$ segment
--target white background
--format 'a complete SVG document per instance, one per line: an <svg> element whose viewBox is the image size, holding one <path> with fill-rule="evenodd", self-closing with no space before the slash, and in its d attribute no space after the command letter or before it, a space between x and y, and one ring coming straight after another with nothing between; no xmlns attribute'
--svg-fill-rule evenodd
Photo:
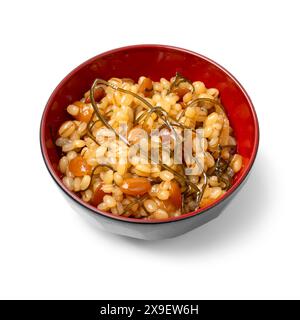
<svg viewBox="0 0 300 320"><path fill-rule="evenodd" d="M1 90L0 125L1 140L0 175L0 298L16 298L151 299L189 299L300 298L300 272L299 147L300 117L299 88L300 83L299 16L298 1L115 1L2 1L0 5L0 86ZM233 73L244 86L253 100L260 121L261 135L260 149L252 175L245 187L219 218L204 226L178 238L154 242L144 242L113 235L100 231L71 209L48 174L41 157L39 146L39 123L44 106L53 89L64 76L80 63L101 52L121 46L141 43L153 43L168 44L186 48L203 54L218 62Z"/></svg>

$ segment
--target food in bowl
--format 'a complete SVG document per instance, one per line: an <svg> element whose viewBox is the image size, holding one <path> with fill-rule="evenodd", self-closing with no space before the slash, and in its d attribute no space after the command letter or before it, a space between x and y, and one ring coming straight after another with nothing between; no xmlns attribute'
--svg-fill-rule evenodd
<svg viewBox="0 0 300 320"><path fill-rule="evenodd" d="M162 78L158 82L142 75L137 82L128 78L112 78L108 81L96 79L89 91L79 100L65 107L71 119L61 124L55 144L63 150L59 163L59 168L64 185L79 196L86 202L105 212L110 212L115 215L143 219L165 219L179 216L206 206L218 199L231 187L235 174L240 171L243 165L243 157L237 153L237 143L227 115L221 103L218 88L207 88L201 80L192 82L178 73L169 80Z"/></svg>

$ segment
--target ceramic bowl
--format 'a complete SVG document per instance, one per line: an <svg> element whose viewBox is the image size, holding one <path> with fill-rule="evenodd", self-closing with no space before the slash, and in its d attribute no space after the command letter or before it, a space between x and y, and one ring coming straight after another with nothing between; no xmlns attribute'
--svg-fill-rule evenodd
<svg viewBox="0 0 300 320"><path fill-rule="evenodd" d="M86 61L72 71L60 82L51 95L45 107L40 126L40 137L41 149L45 164L51 176L66 197L76 209L96 219L95 223L107 230L119 234L136 238L153 240L174 237L189 231L217 217L232 198L237 195L238 191L244 183L253 165L257 153L259 138L259 129L258 122L254 107L246 91L236 79L226 70L214 61L199 54L185 49L163 45L135 45L116 49L100 54ZM207 207L176 217L161 221L151 220L142 220L113 215L109 213L103 212L81 200L76 194L69 191L62 182L60 173L58 169L58 162L62 152L53 143L60 124L69 118L65 108L75 100L79 100L90 87L95 78L109 79L113 77L138 79L142 74L156 81L162 77L171 78L176 72L180 72L193 81L200 80L204 82L207 87L214 87L219 90L222 103L225 108L237 139L238 151L243 157L244 161L242 170L236 175L232 186L224 195Z"/></svg>

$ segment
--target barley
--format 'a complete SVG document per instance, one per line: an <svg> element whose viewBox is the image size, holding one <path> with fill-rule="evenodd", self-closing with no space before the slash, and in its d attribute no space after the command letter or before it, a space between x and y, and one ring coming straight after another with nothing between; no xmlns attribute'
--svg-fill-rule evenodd
<svg viewBox="0 0 300 320"><path fill-rule="evenodd" d="M73 178L68 177L64 177L63 180L64 185L71 191L73 190L74 186L74 182Z"/></svg>
<svg viewBox="0 0 300 320"><path fill-rule="evenodd" d="M155 212L158 208L157 203L156 205L155 201L151 200L148 200L144 201L144 206L146 210L150 213L151 213Z"/></svg>
<svg viewBox="0 0 300 320"><path fill-rule="evenodd" d="M87 123L85 122L81 122L78 127L77 129L77 133L81 136L85 134L87 127Z"/></svg>
<svg viewBox="0 0 300 320"><path fill-rule="evenodd" d="M164 89L168 90L170 87L170 82L164 78L162 78L161 77L160 82L163 87L163 89Z"/></svg>
<svg viewBox="0 0 300 320"><path fill-rule="evenodd" d="M107 147L104 145L99 146L96 150L96 157L97 159L103 157L105 154L107 150Z"/></svg>
<svg viewBox="0 0 300 320"><path fill-rule="evenodd" d="M153 82L153 89L156 91L161 92L163 89L163 87L161 83L157 82ZM156 94L156 96L160 97L160 95Z"/></svg>
<svg viewBox="0 0 300 320"><path fill-rule="evenodd" d="M112 193L114 190L114 188L112 184L103 184L101 188L103 191L103 192L108 193Z"/></svg>
<svg viewBox="0 0 300 320"><path fill-rule="evenodd" d="M109 210L109 208L106 203L102 202L96 207L100 210L103 211L107 211L108 208Z"/></svg>
<svg viewBox="0 0 300 320"><path fill-rule="evenodd" d="M148 193L152 196L156 196L160 190L159 184L154 184L151 188L150 192Z"/></svg>
<svg viewBox="0 0 300 320"><path fill-rule="evenodd" d="M216 176L211 176L209 179L209 185L213 187L217 187L219 185L218 181L218 177Z"/></svg>
<svg viewBox="0 0 300 320"><path fill-rule="evenodd" d="M219 119L219 117L217 113L216 112L212 112L214 113L209 114L204 124L204 126L211 126L216 123Z"/></svg>
<svg viewBox="0 0 300 320"><path fill-rule="evenodd" d="M210 137L211 139L214 138L218 138L220 135L220 131L216 129L213 129L213 131Z"/></svg>
<svg viewBox="0 0 300 320"><path fill-rule="evenodd" d="M66 144L62 147L62 151L64 152L68 152L74 149L73 144L72 142Z"/></svg>
<svg viewBox="0 0 300 320"><path fill-rule="evenodd" d="M212 97L217 98L219 94L219 90L215 88L210 88L208 89L207 90L207 94L211 95Z"/></svg>
<svg viewBox="0 0 300 320"><path fill-rule="evenodd" d="M87 191L83 192L82 197L83 201L88 202L92 199L93 193L91 190L85 190Z"/></svg>
<svg viewBox="0 0 300 320"><path fill-rule="evenodd" d="M161 171L160 174L160 178L165 181L169 181L173 179L174 179L174 174L171 172L167 170L163 170L165 171Z"/></svg>
<svg viewBox="0 0 300 320"><path fill-rule="evenodd" d="M124 94L122 97L120 103L121 101L121 105L128 106L133 102L133 96L132 96L128 94Z"/></svg>
<svg viewBox="0 0 300 320"><path fill-rule="evenodd" d="M67 108L67 111L70 115L74 116L78 115L79 111L79 107L75 105L71 105L73 104L69 105Z"/></svg>
<svg viewBox="0 0 300 320"><path fill-rule="evenodd" d="M87 189L89 187L91 180L91 176L87 175L84 175L84 176L81 181L80 185L80 189L83 190Z"/></svg>
<svg viewBox="0 0 300 320"><path fill-rule="evenodd" d="M113 175L113 171L111 170L109 170L103 174L103 182L106 184L112 184L114 176Z"/></svg>
<svg viewBox="0 0 300 320"><path fill-rule="evenodd" d="M70 143L70 140L68 138L64 138L60 137L56 140L56 143L55 143L58 147L62 147L66 144Z"/></svg>
<svg viewBox="0 0 300 320"><path fill-rule="evenodd" d="M236 141L234 137L230 136L229 135L228 144L231 145L235 146L236 145Z"/></svg>
<svg viewBox="0 0 300 320"><path fill-rule="evenodd" d="M80 188L81 180L83 180L79 177L75 177L74 180L74 191L76 192L80 191Z"/></svg>
<svg viewBox="0 0 300 320"><path fill-rule="evenodd" d="M160 189L163 190L170 190L171 188L171 182L169 181L165 181L160 184Z"/></svg>
<svg viewBox="0 0 300 320"><path fill-rule="evenodd" d="M123 178L121 174L117 172L115 172L114 175L114 182L119 186L121 186L123 182Z"/></svg>
<svg viewBox="0 0 300 320"><path fill-rule="evenodd" d="M121 215L124 213L124 209L123 205L119 202L117 204L117 208L116 206L118 214Z"/></svg>
<svg viewBox="0 0 300 320"><path fill-rule="evenodd" d="M71 144L73 144L73 148L75 149L79 148L83 148L85 145L85 141L81 140L76 140Z"/></svg>
<svg viewBox="0 0 300 320"><path fill-rule="evenodd" d="M108 208L112 208L116 206L116 204L117 204L115 199L112 196L106 195L103 197L103 201Z"/></svg>
<svg viewBox="0 0 300 320"><path fill-rule="evenodd" d="M119 176L123 176L125 173L127 169L127 168L126 164L120 163L117 165L117 174L118 172Z"/></svg>
<svg viewBox="0 0 300 320"><path fill-rule="evenodd" d="M186 103L187 103L192 100L192 92L190 92L186 93L183 97L183 102Z"/></svg>
<svg viewBox="0 0 300 320"><path fill-rule="evenodd" d="M65 173L67 169L68 165L68 158L65 156L61 158L59 162L59 169L61 173Z"/></svg>
<svg viewBox="0 0 300 320"><path fill-rule="evenodd" d="M154 219L167 219L168 217L168 216L167 212L161 209L158 209L153 215Z"/></svg>
<svg viewBox="0 0 300 320"><path fill-rule="evenodd" d="M185 116L190 118L192 119L194 118L196 114L196 110L195 107L187 107L186 109Z"/></svg>
<svg viewBox="0 0 300 320"><path fill-rule="evenodd" d="M149 174L150 174L151 170L151 168L150 164L139 164L135 166L136 170Z"/></svg>
<svg viewBox="0 0 300 320"><path fill-rule="evenodd" d="M211 188L210 187L206 187L205 192L204 190L203 198L209 198L211 193Z"/></svg>
<svg viewBox="0 0 300 320"><path fill-rule="evenodd" d="M208 143L210 148L214 148L217 147L218 143L219 143L219 139L216 137L212 138L209 142L210 143Z"/></svg>
<svg viewBox="0 0 300 320"><path fill-rule="evenodd" d="M235 154L232 159L230 163L230 166L236 174L238 172L241 170L242 164L242 159L241 155L237 154Z"/></svg>
<svg viewBox="0 0 300 320"><path fill-rule="evenodd" d="M213 127L211 126L205 126L204 131L204 137L207 138L208 138L212 135L213 131Z"/></svg>
<svg viewBox="0 0 300 320"><path fill-rule="evenodd" d="M157 195L157 197L161 200L166 200L168 199L170 194L169 191L165 190L161 190Z"/></svg>
<svg viewBox="0 0 300 320"><path fill-rule="evenodd" d="M206 88L203 82L199 81L195 81L197 82L193 82L193 85L195 89L195 93L199 95L199 94L204 93L206 92Z"/></svg>
<svg viewBox="0 0 300 320"><path fill-rule="evenodd" d="M75 124L71 121L65 121L61 126L59 130L59 135L64 138L66 138L70 136L75 130L76 128Z"/></svg>
<svg viewBox="0 0 300 320"><path fill-rule="evenodd" d="M210 198L215 199L216 199L221 196L222 193L222 189L219 187L213 187L212 189L211 187Z"/></svg>
<svg viewBox="0 0 300 320"><path fill-rule="evenodd" d="M144 177L149 177L150 175L150 173L142 171L137 170L137 169L134 168L130 171L133 173L139 176Z"/></svg>
<svg viewBox="0 0 300 320"><path fill-rule="evenodd" d="M209 152L205 152L205 161L208 167L210 168L214 166L215 162L214 158L213 157Z"/></svg>
<svg viewBox="0 0 300 320"><path fill-rule="evenodd" d="M70 137L69 135L69 139L72 141L81 139L80 138L80 134L76 131L74 131L71 135Z"/></svg>
<svg viewBox="0 0 300 320"><path fill-rule="evenodd" d="M226 148L222 149L221 153L221 157L226 160L228 160L230 157L230 153L228 149L229 148Z"/></svg>
<svg viewBox="0 0 300 320"><path fill-rule="evenodd" d="M99 179L95 179L93 183L93 188L92 186L93 192L97 191L95 190L102 185L102 183Z"/></svg>

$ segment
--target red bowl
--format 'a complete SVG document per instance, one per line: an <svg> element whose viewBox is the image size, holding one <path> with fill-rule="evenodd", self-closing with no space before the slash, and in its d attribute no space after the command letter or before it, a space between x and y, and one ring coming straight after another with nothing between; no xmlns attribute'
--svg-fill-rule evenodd
<svg viewBox="0 0 300 320"><path fill-rule="evenodd" d="M58 185L77 208L91 214L107 229L113 232L138 238L149 239L168 238L188 231L218 216L223 208L246 178L254 162L257 152L259 140L259 127L257 117L252 102L241 84L225 69L213 61L199 54L180 48L162 45L136 45L116 49L103 53L88 60L76 68L64 78L54 90L47 103L41 120L40 135L41 149L44 160L49 172ZM75 101L80 99L91 86L95 78L109 79L113 77L138 79L142 74L156 81L162 77L171 78L176 72L180 72L193 81L200 80L204 82L207 87L216 87L220 93L221 100L225 108L237 139L238 153L242 155L244 160L243 168L236 176L232 187L221 197L209 206L187 214L161 221L155 220L142 220L114 215L110 213L102 212L81 200L76 194L69 191L62 182L60 173L58 169L58 162L61 156L61 150L55 146L54 142L59 126L69 117L66 111L66 106Z"/></svg>

